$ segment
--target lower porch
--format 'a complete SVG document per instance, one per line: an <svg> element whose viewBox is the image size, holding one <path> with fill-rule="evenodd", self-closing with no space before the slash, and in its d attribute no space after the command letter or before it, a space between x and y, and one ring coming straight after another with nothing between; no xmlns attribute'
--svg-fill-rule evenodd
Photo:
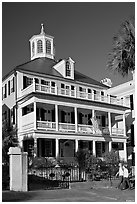
<svg viewBox="0 0 137 204"><path fill-rule="evenodd" d="M61 139L39 138L30 138L32 139L23 140L23 151L28 152L28 156L47 157L61 158L64 159L69 160L73 160L75 157L76 152L80 149L87 150L93 155L101 158L103 154L108 152L112 150L121 151L123 152L123 155L126 155L126 151L124 143L124 142L101 141L97 141L91 140L92 141L87 140L69 139Z"/></svg>

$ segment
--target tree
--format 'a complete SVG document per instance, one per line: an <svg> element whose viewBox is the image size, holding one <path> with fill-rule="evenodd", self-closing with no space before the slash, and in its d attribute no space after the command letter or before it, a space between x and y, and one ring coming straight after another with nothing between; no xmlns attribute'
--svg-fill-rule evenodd
<svg viewBox="0 0 137 204"><path fill-rule="evenodd" d="M128 75L129 71L133 72L135 69L135 21L134 17L133 17L121 24L121 26L118 32L113 38L113 47L111 52L109 55L108 59L108 63L107 65L110 70L119 72L123 77L127 75Z"/></svg>
<svg viewBox="0 0 137 204"><path fill-rule="evenodd" d="M118 152L117 152L113 150L111 152L107 152L103 154L103 159L108 167L108 171L110 179L110 182L112 186L112 182L111 178L112 174L115 174L117 170L117 168L116 168L118 165L120 161Z"/></svg>
<svg viewBox="0 0 137 204"><path fill-rule="evenodd" d="M79 149L77 152L75 157L77 162L78 162L80 174L79 173L80 179L82 179L81 176L82 172L85 171L87 173L92 173L92 177L94 177L95 169L96 169L96 165L98 160L95 156L90 154L90 151L89 151L85 149Z"/></svg>
<svg viewBox="0 0 137 204"><path fill-rule="evenodd" d="M9 158L8 154L7 154L10 147L14 147L18 145L18 139L16 135L17 135L16 132L16 128L13 128L13 126L8 126L10 125L6 124L2 127L2 161L5 165L6 164L9 162Z"/></svg>

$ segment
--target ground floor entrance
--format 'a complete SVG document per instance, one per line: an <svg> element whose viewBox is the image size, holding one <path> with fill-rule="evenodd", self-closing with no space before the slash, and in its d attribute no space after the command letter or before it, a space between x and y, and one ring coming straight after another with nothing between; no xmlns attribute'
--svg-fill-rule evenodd
<svg viewBox="0 0 137 204"><path fill-rule="evenodd" d="M124 150L124 143L120 142L104 141L98 141L90 140L92 141L86 140L80 140L60 139L38 138L36 139L32 138L23 141L23 150L28 153L29 156L48 157L53 157L58 158L56 157L67 158L71 158L75 157L76 152L80 149L84 149L90 151L91 154L96 156L97 157L102 157L103 154L108 152L112 150L113 149L117 151L120 150Z"/></svg>

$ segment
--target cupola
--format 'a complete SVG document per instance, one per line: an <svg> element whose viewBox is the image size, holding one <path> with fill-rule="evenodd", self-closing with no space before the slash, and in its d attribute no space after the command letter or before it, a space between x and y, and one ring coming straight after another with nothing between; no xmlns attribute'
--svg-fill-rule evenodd
<svg viewBox="0 0 137 204"><path fill-rule="evenodd" d="M42 57L46 57L52 59L54 59L54 46L53 41L54 37L47 35L44 30L44 26L45 25L41 24L41 30L40 34L32 36L30 40L29 39L30 43L30 47L31 59L32 60L36 58Z"/></svg>

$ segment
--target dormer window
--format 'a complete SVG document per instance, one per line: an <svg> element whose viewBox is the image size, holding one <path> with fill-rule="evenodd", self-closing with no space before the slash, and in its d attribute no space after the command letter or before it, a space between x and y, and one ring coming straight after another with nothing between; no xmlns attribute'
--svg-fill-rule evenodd
<svg viewBox="0 0 137 204"><path fill-rule="evenodd" d="M43 51L43 47L42 40L38 40L37 43L37 53L42 53Z"/></svg>
<svg viewBox="0 0 137 204"><path fill-rule="evenodd" d="M51 43L48 39L46 42L46 52L47 54L51 54Z"/></svg>
<svg viewBox="0 0 137 204"><path fill-rule="evenodd" d="M71 66L69 62L67 60L66 65L66 77L71 77Z"/></svg>
<svg viewBox="0 0 137 204"><path fill-rule="evenodd" d="M32 56L34 56L35 52L35 46L33 41L32 46Z"/></svg>

